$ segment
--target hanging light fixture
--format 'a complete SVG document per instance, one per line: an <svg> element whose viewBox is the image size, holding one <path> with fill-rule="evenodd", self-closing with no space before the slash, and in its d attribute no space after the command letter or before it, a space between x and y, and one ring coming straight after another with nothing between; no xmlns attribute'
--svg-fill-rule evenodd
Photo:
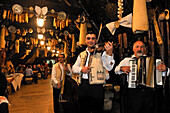
<svg viewBox="0 0 170 113"><path fill-rule="evenodd" d="M48 45L47 50L50 50L52 48L49 46Z"/></svg>
<svg viewBox="0 0 170 113"><path fill-rule="evenodd" d="M43 27L46 16L47 12L48 12L48 8L46 7L40 8L39 6L35 6L36 15L37 19L37 24L39 27Z"/></svg>
<svg viewBox="0 0 170 113"><path fill-rule="evenodd" d="M21 14L23 11L23 7L22 6L18 4L14 4L12 7L13 12L16 14Z"/></svg>
<svg viewBox="0 0 170 113"><path fill-rule="evenodd" d="M58 57L59 56L57 52L56 57Z"/></svg>
<svg viewBox="0 0 170 113"><path fill-rule="evenodd" d="M59 53L59 51L56 52Z"/></svg>
<svg viewBox="0 0 170 113"><path fill-rule="evenodd" d="M44 41L40 41L40 44L43 45L44 45Z"/></svg>
<svg viewBox="0 0 170 113"><path fill-rule="evenodd" d="M38 34L38 39L43 39L44 35L42 34Z"/></svg>
<svg viewBox="0 0 170 113"><path fill-rule="evenodd" d="M55 50L52 50L53 53L55 53Z"/></svg>
<svg viewBox="0 0 170 113"><path fill-rule="evenodd" d="M37 18L37 24L39 27L43 27L45 19L44 19L40 17L41 18Z"/></svg>
<svg viewBox="0 0 170 113"><path fill-rule="evenodd" d="M63 39L58 39L59 44L62 40Z"/></svg>

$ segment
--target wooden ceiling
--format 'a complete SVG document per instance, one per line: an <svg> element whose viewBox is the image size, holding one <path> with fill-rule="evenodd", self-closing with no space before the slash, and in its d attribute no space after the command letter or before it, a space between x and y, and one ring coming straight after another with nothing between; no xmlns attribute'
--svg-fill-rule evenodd
<svg viewBox="0 0 170 113"><path fill-rule="evenodd" d="M20 29L27 29L31 28L36 31L36 27L35 16L29 19L29 23L28 24L24 23L20 24L21 23L8 21L2 19L3 11L4 9L8 10L12 10L11 9L14 4L20 4L23 8L25 12L29 12L29 7L33 7L33 9L36 5L40 7L44 7L47 6L49 11L47 14L46 24L45 25L46 29L53 29L59 34L65 30L69 31L69 33L74 33L77 42L79 39L79 29L76 27L75 20L78 19L78 15L84 14L86 16L87 20L91 27L87 28L89 29L93 29L97 34L99 31L99 27L102 22L103 26L103 27L101 35L100 42L111 41L112 41L116 44L115 47L117 47L118 41L118 34L123 33L127 33L128 35L128 39L130 46L135 41L134 39L135 35L133 33L131 28L126 28L121 26L116 30L115 35L112 35L108 29L105 26L107 23L118 20L117 15L117 7L118 9L117 1L119 0L1 0L0 3L0 16L1 14L0 21L0 25L1 25L5 24L8 28L11 24L12 25ZM71 22L69 23L69 27L66 28L62 30L56 29L53 26L53 16L55 16L55 14L51 14L50 12L53 8L56 12L63 11L68 15ZM157 8L158 14L159 14L165 10L165 8L169 8L170 4L169 0L152 0L152 2L147 2L147 6L154 9ZM123 0L123 9L124 7L123 17L133 12L133 0ZM28 34L28 37L34 37L37 35L35 34ZM46 33L46 37L50 37L49 33ZM77 54L81 51L81 47L79 52L79 48L76 54Z"/></svg>

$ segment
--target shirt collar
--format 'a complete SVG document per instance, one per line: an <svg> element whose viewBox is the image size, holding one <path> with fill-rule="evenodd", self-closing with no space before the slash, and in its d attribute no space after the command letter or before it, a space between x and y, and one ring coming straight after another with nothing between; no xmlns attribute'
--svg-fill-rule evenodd
<svg viewBox="0 0 170 113"><path fill-rule="evenodd" d="M62 66L62 65L59 61L59 65ZM65 66L65 61L64 64Z"/></svg>
<svg viewBox="0 0 170 113"><path fill-rule="evenodd" d="M136 56L134 54L130 57L132 58L135 58ZM145 54L142 56L147 56Z"/></svg>
<svg viewBox="0 0 170 113"><path fill-rule="evenodd" d="M89 55L90 53L88 49L89 48L86 48L86 51Z"/></svg>

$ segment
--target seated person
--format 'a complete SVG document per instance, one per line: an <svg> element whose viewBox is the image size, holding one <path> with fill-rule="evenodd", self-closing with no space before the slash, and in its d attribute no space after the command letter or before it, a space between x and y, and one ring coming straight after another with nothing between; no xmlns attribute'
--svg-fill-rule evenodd
<svg viewBox="0 0 170 113"><path fill-rule="evenodd" d="M37 82L37 78L38 77L34 76L33 71L31 67L31 65L28 65L26 69L25 70L25 78L27 78L32 77L34 82L37 83L39 82Z"/></svg>
<svg viewBox="0 0 170 113"><path fill-rule="evenodd" d="M15 73L15 69L11 61L12 60L8 60L7 62L6 60L6 69L8 70L8 74Z"/></svg>
<svg viewBox="0 0 170 113"><path fill-rule="evenodd" d="M5 58L5 50L1 49L0 50L0 96L5 96L7 99L6 89L7 91L7 81L5 76L2 72L1 67L2 66L4 62L3 62ZM6 103L1 103L0 106L0 113L9 113L8 106L8 104Z"/></svg>
<svg viewBox="0 0 170 113"><path fill-rule="evenodd" d="M20 63L16 69L16 72L19 73L24 73L24 71L21 64Z"/></svg>

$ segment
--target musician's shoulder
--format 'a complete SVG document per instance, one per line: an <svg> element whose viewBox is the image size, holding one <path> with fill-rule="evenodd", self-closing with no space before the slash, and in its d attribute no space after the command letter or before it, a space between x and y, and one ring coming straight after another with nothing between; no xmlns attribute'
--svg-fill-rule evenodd
<svg viewBox="0 0 170 113"><path fill-rule="evenodd" d="M125 61L130 60L133 58L131 57L126 57L121 61Z"/></svg>
<svg viewBox="0 0 170 113"><path fill-rule="evenodd" d="M52 66L57 66L59 62L57 62Z"/></svg>
<svg viewBox="0 0 170 113"><path fill-rule="evenodd" d="M88 52L84 51L80 53L80 57L84 57L84 56L88 54L86 53Z"/></svg>

